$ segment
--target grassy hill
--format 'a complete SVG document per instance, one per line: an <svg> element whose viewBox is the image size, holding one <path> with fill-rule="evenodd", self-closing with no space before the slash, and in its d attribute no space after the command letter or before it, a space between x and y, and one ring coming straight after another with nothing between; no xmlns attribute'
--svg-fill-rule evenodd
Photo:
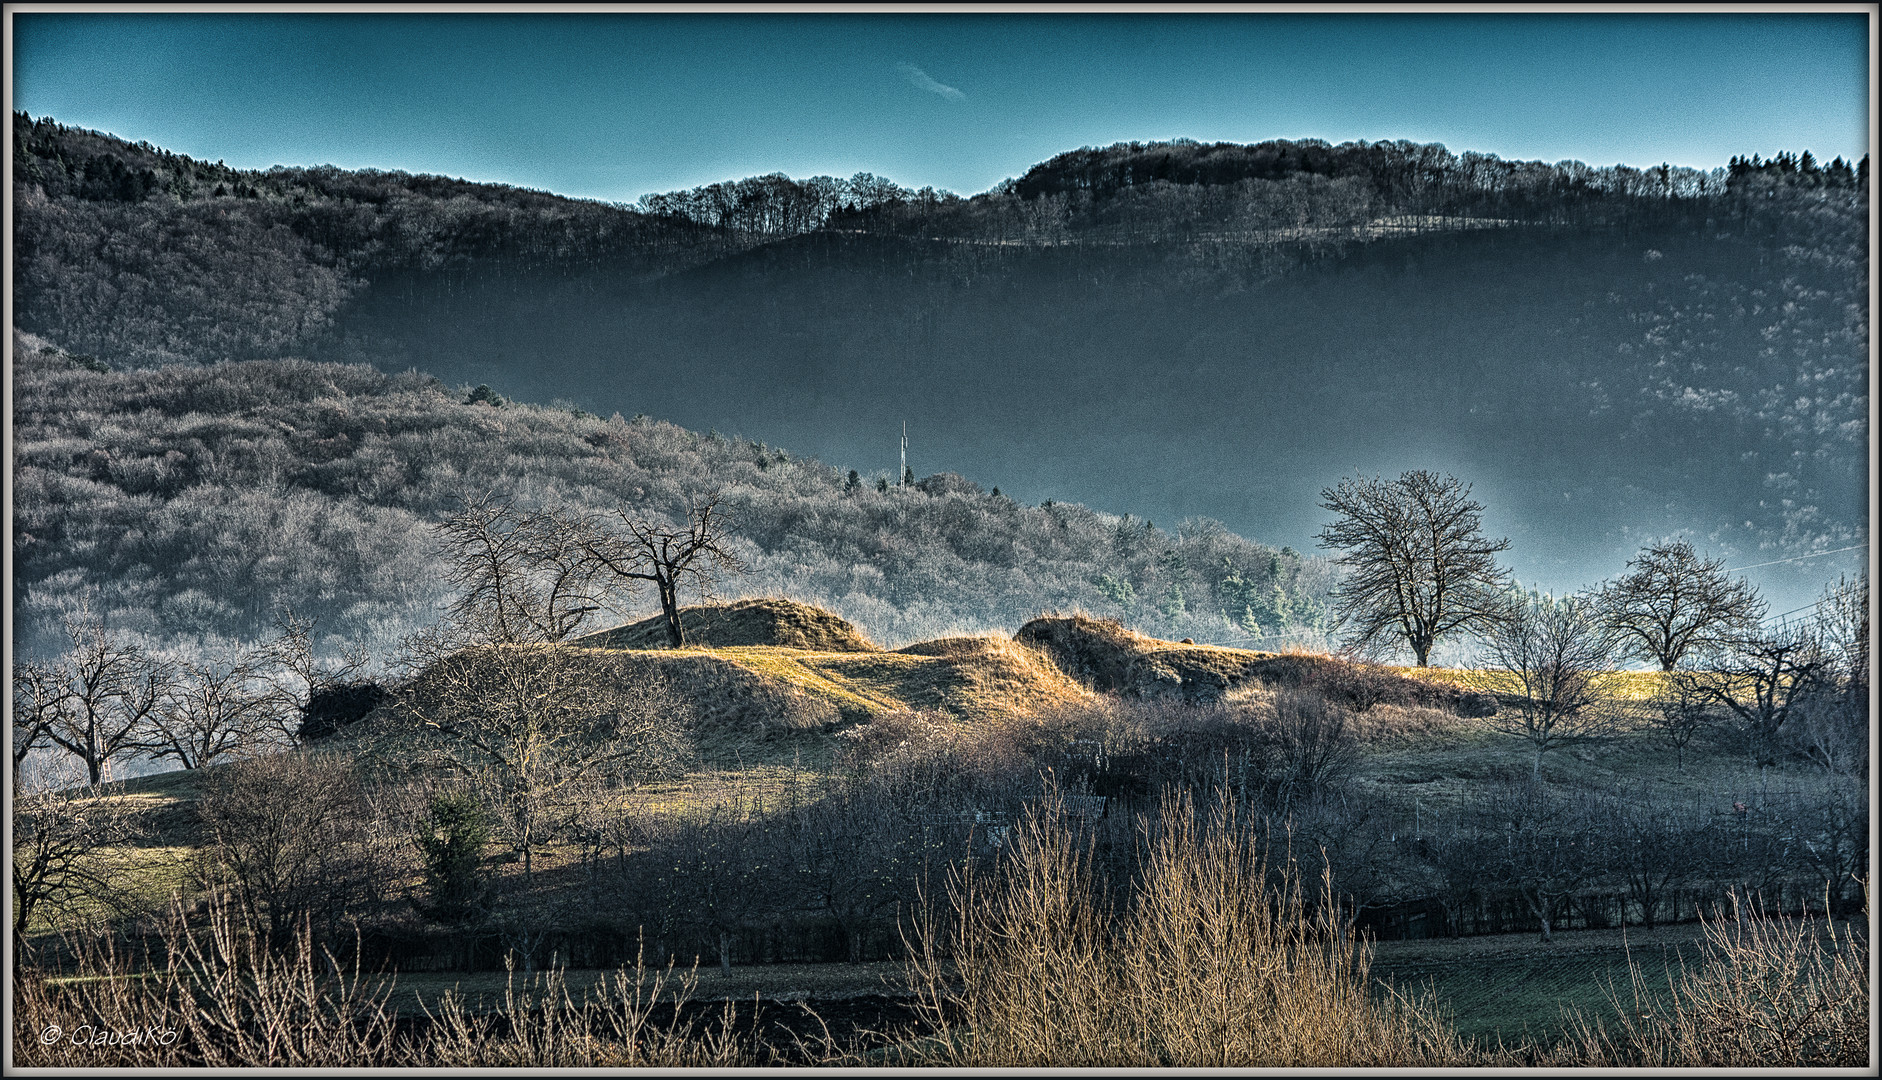
<svg viewBox="0 0 1882 1080"><path fill-rule="evenodd" d="M256 776L324 778L303 797L358 816L328 839L356 884L303 883L338 946L398 971L396 1012L414 1019L456 996L482 1011L509 1008L503 963L571 966L570 986L601 986L606 968L640 954L701 966L695 996L780 1008L802 999L858 1025L907 1018L912 974L900 965L910 913L947 895L947 880L971 859L996 868L1015 826L1053 812L1115 885L1130 883L1174 793L1225 792L1273 858L1326 872L1375 948L1373 992L1383 1001L1389 985L1453 1012L1460 1034L1483 1045L1550 1047L1567 1031L1562 1003L1613 1020L1602 980L1624 983L1632 961L1653 981L1699 961L1697 914L1732 889L1760 891L1771 908L1853 903L1824 882L1866 862L1863 786L1791 759L1762 772L1722 737L1694 745L1677 771L1650 726L1626 726L1608 741L1550 752L1540 778L1531 780L1531 751L1484 717L1484 674L1383 668L1305 652L1258 652L1162 640L1083 613L1038 616L1010 635L952 636L881 650L832 613L776 597L686 609L695 644L662 648L645 621L602 631L559 650L586 690L607 697L597 679L661 680L693 750L682 770L620 786L545 786L534 856L525 864L505 826L482 849L487 909L467 923L426 916L429 880L411 838L434 828L424 809L441 793L474 792L496 823L510 820L495 775L415 770L375 749L349 773L326 755L372 744L351 734L322 740ZM91 800L119 804L143 824L140 837L95 854L120 885L111 905L80 901L36 920L30 940L57 955L55 928L115 917L131 928L175 893L198 921L231 896L229 852L253 840L226 834L228 807L269 798L239 763L115 782ZM1621 708L1640 706L1663 676L1629 672L1615 679ZM1549 895L1555 934L1537 941L1535 891Z"/></svg>

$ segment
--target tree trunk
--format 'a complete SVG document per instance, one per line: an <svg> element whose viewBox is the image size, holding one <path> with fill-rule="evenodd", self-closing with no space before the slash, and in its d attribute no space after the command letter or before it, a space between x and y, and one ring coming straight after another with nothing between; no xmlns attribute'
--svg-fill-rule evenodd
<svg viewBox="0 0 1882 1080"><path fill-rule="evenodd" d="M1541 940L1545 942L1552 942L1551 925L1551 921L1548 914L1545 910L1540 916Z"/></svg>
<svg viewBox="0 0 1882 1080"><path fill-rule="evenodd" d="M671 580L662 578L658 583L663 612L665 617L670 648L676 649L681 648L684 644L684 634L678 608L675 584Z"/></svg>
<svg viewBox="0 0 1882 1080"><path fill-rule="evenodd" d="M730 954L731 950L731 936L728 931L721 930L719 934L719 954L722 973L729 978L731 974Z"/></svg>
<svg viewBox="0 0 1882 1080"><path fill-rule="evenodd" d="M520 835L524 866L525 882L533 880L532 850L533 844L533 818L527 817L521 822Z"/></svg>

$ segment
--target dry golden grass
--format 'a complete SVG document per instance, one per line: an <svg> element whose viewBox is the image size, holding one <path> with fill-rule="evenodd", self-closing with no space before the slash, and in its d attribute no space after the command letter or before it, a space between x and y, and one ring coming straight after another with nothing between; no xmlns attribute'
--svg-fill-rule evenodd
<svg viewBox="0 0 1882 1080"><path fill-rule="evenodd" d="M1149 863L1123 911L1111 912L1098 902L1090 853L1048 807L1014 828L999 875L968 873L955 879L950 898L958 919L943 929L932 906L925 913L911 963L936 1038L923 1044L924 1064L989 1067L1320 1067L1461 1065L1475 1060L1435 1012L1393 994L1382 1000L1371 991L1368 950L1326 890L1310 904L1292 861L1271 870L1259 841L1223 802L1197 823L1187 803L1171 803L1151 844Z"/></svg>
<svg viewBox="0 0 1882 1080"><path fill-rule="evenodd" d="M213 905L206 926L190 927L175 908L154 964L141 967L103 942L76 943L77 970L57 975L27 966L15 984L12 1065L37 1068L302 1067L730 1067L754 1063L751 1049L733 1040L729 1015L711 1031L677 1020L677 1007L692 994L693 981L670 971L620 970L575 993L557 970L526 980L506 979L499 1007L487 1011L449 990L421 1010L429 1022L421 1029L401 1031L390 1003L397 981L346 969L313 945L305 927L285 954L270 953L228 907ZM671 1023L653 1023L654 1010L664 1002L675 1006Z"/></svg>
<svg viewBox="0 0 1882 1080"><path fill-rule="evenodd" d="M680 620L688 643L715 647L769 645L817 651L877 652L877 647L846 620L820 608L777 597L755 597L724 604L697 605L680 609ZM587 647L627 649L658 649L667 647L667 631L664 616L655 617L587 635L574 643Z"/></svg>
<svg viewBox="0 0 1882 1080"><path fill-rule="evenodd" d="M824 652L777 646L745 646L638 651L631 654L659 672L694 711L694 735L705 763L711 767L830 760L834 731L890 713L937 709L969 723L1028 717L1044 708L1090 701L1094 697L1032 648L1002 638L957 638L898 652Z"/></svg>
<svg viewBox="0 0 1882 1080"><path fill-rule="evenodd" d="M1513 676L1506 673L1478 669L1396 667L1390 669L1396 674L1471 691L1495 693L1520 693ZM1598 686L1604 692L1623 702L1648 702L1657 694L1664 683L1665 673L1657 671L1612 671L1598 677Z"/></svg>
<svg viewBox="0 0 1882 1080"><path fill-rule="evenodd" d="M1614 1029L1577 1016L1570 1039L1543 1063L1584 1066L1670 1068L1873 1067L1869 949L1866 931L1858 925L1820 922L1814 918L1758 918L1745 911L1734 893L1730 909L1705 920L1701 964L1669 979L1664 993L1649 985L1638 962L1631 965L1627 1000L1610 986L1608 996L1619 1019Z"/></svg>

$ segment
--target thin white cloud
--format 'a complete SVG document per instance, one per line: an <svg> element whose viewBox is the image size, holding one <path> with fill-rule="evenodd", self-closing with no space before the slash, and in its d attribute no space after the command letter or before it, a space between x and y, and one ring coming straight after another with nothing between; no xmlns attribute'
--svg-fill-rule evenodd
<svg viewBox="0 0 1882 1080"><path fill-rule="evenodd" d="M934 93L949 100L958 101L964 100L966 96L963 92L953 87L940 83L928 75L920 68L908 63L897 64L897 69L910 83L918 88Z"/></svg>

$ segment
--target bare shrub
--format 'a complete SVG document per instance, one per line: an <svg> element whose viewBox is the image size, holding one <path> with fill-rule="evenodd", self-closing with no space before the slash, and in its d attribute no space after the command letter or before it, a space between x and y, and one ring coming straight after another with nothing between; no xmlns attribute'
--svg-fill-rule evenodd
<svg viewBox="0 0 1882 1080"><path fill-rule="evenodd" d="M358 917L362 904L375 895L381 879L374 850L367 796L349 760L334 755L289 753L234 762L207 779L197 807L210 838L201 858L201 869L211 886L227 886L248 920L265 929L265 940L280 949L291 945L297 926L309 922L327 936Z"/></svg>
<svg viewBox="0 0 1882 1080"><path fill-rule="evenodd" d="M679 1018L695 980L638 966L619 970L577 999L558 970L507 984L500 1011L484 1012L453 992L425 1010L424 1023L401 1024L390 1007L397 980L345 967L301 923L286 950L271 950L234 907L215 902L204 926L190 927L177 907L164 927L158 949L143 964L105 939L75 944L76 963L71 971L30 970L15 983L12 1064L29 1067L91 1068L374 1067L733 1066L755 1064L753 1049L733 1038L729 1012L709 1030ZM672 1020L655 1022L655 1009L671 1005Z"/></svg>
<svg viewBox="0 0 1882 1080"><path fill-rule="evenodd" d="M941 926L939 905L926 907L911 947L912 977L937 1036L929 1064L999 1067L1156 1066L1198 1067L1432 1065L1465 1063L1469 1057L1437 1015L1400 997L1375 998L1369 979L1369 954L1331 894L1330 880L1309 900L1294 862L1270 865L1264 845L1222 797L1202 816L1183 799L1166 803L1158 830L1145 833L1146 865L1119 908L1101 904L1088 847L1048 805L1016 826L1002 862L990 872L970 866L952 880L949 894L951 925Z"/></svg>
<svg viewBox="0 0 1882 1080"><path fill-rule="evenodd" d="M15 1064L64 1067L319 1066L389 1062L394 1058L392 1013L385 1007L393 987L344 970L331 954L318 947L306 920L294 926L286 949L270 949L266 933L226 902L213 901L204 927L190 929L180 906L173 907L155 960L138 963L106 938L75 943L75 976L53 981L54 971L28 971L16 985L13 1047Z"/></svg>
<svg viewBox="0 0 1882 1080"><path fill-rule="evenodd" d="M1028 779L1038 774L1040 752L1054 740L1039 725L1022 722L965 723L949 714L933 710L897 710L880 715L844 734L848 742L839 752L838 764L854 776L866 775L920 804L983 802L1026 786Z"/></svg>
<svg viewBox="0 0 1882 1080"><path fill-rule="evenodd" d="M1357 758L1357 743L1345 710L1318 693L1284 692L1273 696L1271 770L1284 792L1317 791L1338 781L1350 771Z"/></svg>
<svg viewBox="0 0 1882 1080"><path fill-rule="evenodd" d="M1872 1067L1868 940L1858 925L1786 917L1756 918L1743 911L1735 894L1730 908L1706 920L1701 964L1669 979L1667 995L1651 992L1638 962L1630 964L1630 1000L1625 1004L1611 987L1608 995L1619 1020L1614 1030L1579 1016L1572 1042L1551 1064L1639 1067Z"/></svg>
<svg viewBox="0 0 1882 1080"><path fill-rule="evenodd" d="M434 1027L430 1039L407 1054L409 1059L428 1066L465 1068L642 1067L736 1067L756 1064L756 1047L743 1045L733 1036L733 1014L729 1000L716 1028L701 1032L693 1023L678 1020L679 1009L690 997L696 982L691 972L676 981L671 967L651 974L639 964L631 973L622 968L577 998L569 992L562 970L550 970L518 987L514 978L506 985L503 1007L496 1016L476 1010L455 994L447 994L436 1010L426 1012ZM670 1000L675 1018L663 1027L652 1021L653 1009Z"/></svg>

